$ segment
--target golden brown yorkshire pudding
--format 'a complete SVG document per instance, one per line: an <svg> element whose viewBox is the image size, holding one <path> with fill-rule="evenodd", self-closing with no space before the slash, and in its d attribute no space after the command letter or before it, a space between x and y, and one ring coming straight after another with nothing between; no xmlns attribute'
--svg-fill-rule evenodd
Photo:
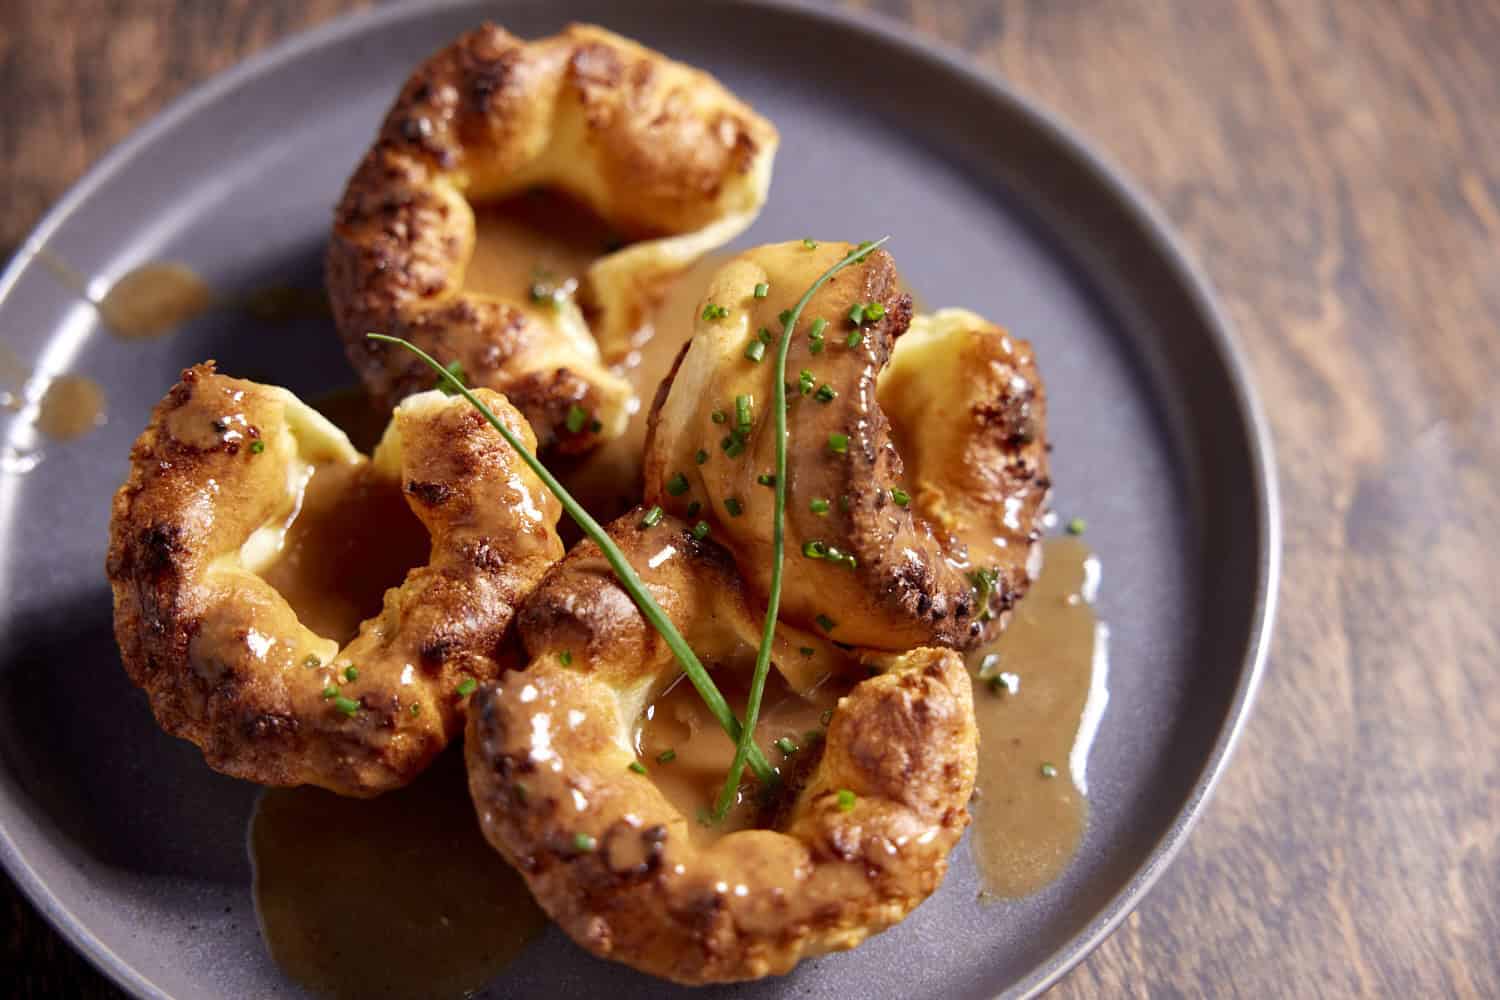
<svg viewBox="0 0 1500 1000"><path fill-rule="evenodd" d="M862 681L837 703L824 737L794 759L802 766L781 785L781 801L768 807L774 828L742 829L707 843L656 785L654 775L680 764L638 759L630 737L646 703L680 673L671 653L616 581L595 545L584 542L549 572L517 618L531 665L479 689L465 739L471 790L486 837L524 876L538 901L566 932L590 951L659 976L690 984L733 981L786 972L803 958L853 946L902 919L941 883L949 852L965 829L976 766L976 735L968 674L958 653L921 648L895 659L887 672ZM743 638L758 631L727 553L671 518L645 528L638 510L607 528L665 610L717 677L748 650Z"/></svg>
<svg viewBox="0 0 1500 1000"><path fill-rule="evenodd" d="M1048 490L1044 392L1029 345L966 310L947 310L913 320L890 255L879 250L831 278L804 309L789 351L787 570L781 618L846 644L896 652L927 644L966 648L993 636L1034 575ZM655 400L644 462L647 500L679 515L697 504L759 598L769 590L774 506L775 426L771 404L779 320L826 269L852 249L848 244L795 242L754 248L732 261L714 278L699 308L695 335ZM769 342L763 352L750 346L759 338Z"/></svg>
<svg viewBox="0 0 1500 1000"><path fill-rule="evenodd" d="M359 455L340 431L287 391L219 375L211 362L184 371L133 448L130 475L114 498L107 569L114 593L116 635L128 674L146 691L162 728L199 745L212 768L268 785L315 784L347 795L372 795L410 782L460 730L466 694L501 671L502 641L518 603L562 552L555 528L560 506L498 434L463 399L430 392L403 401L371 461ZM347 643L309 628L270 579L287 573L277 554L313 515L313 506L336 537L363 531L371 548L393 547L403 519L415 518L422 540L409 571ZM303 592L357 587L368 566L335 547L305 554L308 571L323 571ZM523 418L498 395L481 389L489 405L529 444L534 439ZM367 506L379 520L366 528L354 522ZM324 600L319 620L328 623L342 616Z"/></svg>
<svg viewBox="0 0 1500 1000"><path fill-rule="evenodd" d="M429 59L408 80L337 208L327 260L327 281L336 319L352 362L373 395L385 404L433 385L432 375L413 355L364 338L371 331L407 337L444 363L460 363L470 383L503 391L532 424L542 446L580 452L623 431L633 398L627 383L604 366L598 345L612 358L623 352L665 281L751 224L765 200L778 137L774 128L711 77L600 28L577 24L550 38L526 43L490 24L467 34ZM549 283L510 298L464 290L465 273L476 250L475 206L540 188L560 192L583 204L607 224L624 246L600 254L579 278L576 301Z"/></svg>

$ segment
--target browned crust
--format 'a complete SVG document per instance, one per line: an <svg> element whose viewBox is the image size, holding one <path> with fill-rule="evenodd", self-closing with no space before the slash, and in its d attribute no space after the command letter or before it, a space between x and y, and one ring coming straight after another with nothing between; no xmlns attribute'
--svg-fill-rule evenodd
<svg viewBox="0 0 1500 1000"><path fill-rule="evenodd" d="M917 429L894 428L878 400L878 382L896 343L912 321L911 297L902 291L893 258L882 249L836 275L815 295L803 313L788 354L787 379L794 387L803 368L838 393L827 405L794 394L789 417L788 565L783 618L811 631L820 613L836 621L831 637L861 647L899 651L926 644L966 649L994 636L1029 584L1028 567L1046 509L1047 477L1045 393L1028 343L1007 337L1005 353L992 349L964 374L984 390L965 411L927 415L964 443L952 465L968 472L959 489L975 509L1018 503L1010 545L983 565L996 573L988 617L981 606L962 542L918 504L902 507L892 500L891 487L909 484L897 439L917 436ZM753 473L774 468L774 431L769 415L758 419L741 458L731 460L720 446L725 428L709 420L714 409L732 413L735 393L748 392L757 400L771 399L768 369L744 362L741 343L715 348L713 324L700 323L698 333L658 391L650 418L645 466L646 500L679 514L693 501L709 512L714 536L729 547L754 592L769 591L771 491L754 486ZM774 317L792 306L819 274L853 247L829 242L810 252L796 243L755 248L738 257L709 287L721 305L750 310L749 328L780 329ZM851 305L881 302L883 318L864 325L861 343L846 347ZM804 540L818 540L855 556L856 567L803 558L799 549ZM715 366L709 375L695 370L684 400L673 399L673 388L687 366ZM769 278L771 294L762 301L730 283ZM826 349L814 355L806 332L820 319L827 323ZM747 510L739 519L723 516L725 495L740 497ZM833 432L848 435L847 454L834 456L826 445ZM689 478L690 490L674 498L665 486L678 473ZM808 506L814 496L846 507L818 516ZM964 405L964 392L954 386L953 407ZM703 464L692 458L700 448L709 455Z"/></svg>
<svg viewBox="0 0 1500 1000"><path fill-rule="evenodd" d="M200 746L210 767L267 785L317 784L344 794L369 795L407 783L428 764L462 727L464 706L454 693L462 678L491 679L501 670L503 640L517 603L562 550L554 529L559 510L540 484L525 479L512 450L462 402L420 415L397 411L403 442L402 476L409 504L432 536L432 560L387 594L384 608L336 658L308 667L309 652L327 644L302 627L283 599L257 575L216 561L234 552L285 503L293 440L286 430L287 396L263 386L218 375L212 362L185 370L133 447L129 477L114 497L106 569L114 593L116 635L126 672L146 692L161 727ZM353 718L344 716L321 692L330 683L361 706ZM529 437L521 418L501 397L485 395L517 432ZM531 522L514 514L525 488L541 521ZM340 671L351 662L358 667L358 681L345 683Z"/></svg>
<svg viewBox="0 0 1500 1000"><path fill-rule="evenodd" d="M539 373L524 360L559 335L538 313L488 297L462 293L459 285L473 245L473 217L460 206L464 197L495 198L535 184L564 188L629 237L687 233L713 222L729 210L720 195L775 150L775 129L709 76L594 26L572 25L559 35L527 43L494 26L485 24L423 62L407 81L337 206L326 266L330 298L351 361L375 398L386 405L432 384L431 374L414 357L364 338L370 330L406 337L445 363L461 362L471 382L505 392L534 426L542 446L582 452L598 442L591 426L569 432L563 420L573 404L598 413L621 388L595 359L580 353L570 362L549 357ZM559 115L577 110L583 132L575 154L590 164L588 183L539 166L551 143Z"/></svg>
<svg viewBox="0 0 1500 1000"><path fill-rule="evenodd" d="M740 831L702 847L649 778L627 769L634 757L619 735L635 721L621 718L621 695L639 684L663 684L677 674L672 657L588 544L580 546L552 570L525 605L518 622L532 662L525 671L506 675L477 694L466 743L471 789L486 837L522 872L538 901L568 934L589 950L656 975L690 984L741 980L787 972L802 958L850 947L900 920L936 888L965 825L975 770L976 739L968 673L957 653L923 648L898 659L893 670L860 683L834 712L822 756L775 828ZM643 531L636 511L608 528L701 657L711 664L755 628L726 553L710 543L695 543L683 523L671 520ZM651 570L650 557L670 544L681 553ZM854 793L852 808L840 808L840 789Z"/></svg>

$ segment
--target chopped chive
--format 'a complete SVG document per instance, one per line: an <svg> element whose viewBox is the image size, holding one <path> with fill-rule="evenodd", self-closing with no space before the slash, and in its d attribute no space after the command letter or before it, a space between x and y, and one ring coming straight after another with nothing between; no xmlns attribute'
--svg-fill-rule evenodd
<svg viewBox="0 0 1500 1000"><path fill-rule="evenodd" d="M701 502L694 500L688 504L686 511L686 517L690 519L694 518L701 512L702 506Z"/></svg>
<svg viewBox="0 0 1500 1000"><path fill-rule="evenodd" d="M1005 673L1000 673L989 677L987 681L990 690L997 695L1001 695L1014 693L1015 685L1012 679L1013 675Z"/></svg>
<svg viewBox="0 0 1500 1000"><path fill-rule="evenodd" d="M786 756L789 757L794 754L800 749L796 742L790 738L783 736L774 741L774 746Z"/></svg>
<svg viewBox="0 0 1500 1000"><path fill-rule="evenodd" d="M847 315L849 320L853 325L857 326L863 322L865 313L865 308L863 304L857 303L852 305Z"/></svg>
<svg viewBox="0 0 1500 1000"><path fill-rule="evenodd" d="M573 842L573 846L575 850L581 853L586 853L594 851L597 845L596 838L587 833L579 832L574 835Z"/></svg>
<svg viewBox="0 0 1500 1000"><path fill-rule="evenodd" d="M346 667L344 674L346 680L352 682L358 679L359 675L359 671L356 666L351 664Z"/></svg>
<svg viewBox="0 0 1500 1000"><path fill-rule="evenodd" d="M264 441L260 440L255 440L249 445L250 452L257 455L263 453L266 447Z"/></svg>
<svg viewBox="0 0 1500 1000"><path fill-rule="evenodd" d="M757 332L757 339L769 347L774 341L774 338L771 332L765 327L760 327Z"/></svg>
<svg viewBox="0 0 1500 1000"><path fill-rule="evenodd" d="M577 404L572 404L569 409L565 421L566 429L571 433L579 433L585 428L589 419L589 411Z"/></svg>
<svg viewBox="0 0 1500 1000"><path fill-rule="evenodd" d="M892 487L890 490L890 495L894 503L902 507L907 507L910 503L911 497L909 493L900 487Z"/></svg>
<svg viewBox="0 0 1500 1000"><path fill-rule="evenodd" d="M804 647L799 647L799 653L805 657L812 657L815 653L815 649L811 647Z"/></svg>
<svg viewBox="0 0 1500 1000"><path fill-rule="evenodd" d="M454 378L461 382L467 382L467 375L460 361L455 360L444 366L443 370ZM442 391L444 395L451 396L457 393L447 378L440 375L434 387Z"/></svg>
<svg viewBox="0 0 1500 1000"><path fill-rule="evenodd" d="M772 474L764 473L757 476L757 481L759 485L775 488L776 480L776 476Z"/></svg>
<svg viewBox="0 0 1500 1000"><path fill-rule="evenodd" d="M317 668L321 666L321 661L318 656L309 654L303 661L303 665L308 668Z"/></svg>
<svg viewBox="0 0 1500 1000"><path fill-rule="evenodd" d="M409 713L414 717L421 715L422 708L421 704L416 702L412 702L409 708Z"/></svg>
<svg viewBox="0 0 1500 1000"><path fill-rule="evenodd" d="M858 329L850 331L846 339L846 345L850 348L858 347L863 342L864 336L863 330Z"/></svg>
<svg viewBox="0 0 1500 1000"><path fill-rule="evenodd" d="M866 321L874 322L879 320L885 316L885 308L883 304L879 302L870 302L865 304L864 309L864 317Z"/></svg>
<svg viewBox="0 0 1500 1000"><path fill-rule="evenodd" d="M753 294L756 299L763 299L767 297L769 292L769 283L762 282L755 285Z"/></svg>
<svg viewBox="0 0 1500 1000"><path fill-rule="evenodd" d="M978 617L979 622L987 622L994 619L995 614L991 606L991 600L996 590L996 586L999 581L999 575L995 569L981 569L969 572L968 577L976 593L976 597L980 610Z"/></svg>
<svg viewBox="0 0 1500 1000"><path fill-rule="evenodd" d="M334 707L343 714L351 717L357 713L361 707L360 702L343 696L339 696L333 699Z"/></svg>
<svg viewBox="0 0 1500 1000"><path fill-rule="evenodd" d="M564 650L559 655L560 662L565 666L571 665L573 661L573 656L570 650Z"/></svg>
<svg viewBox="0 0 1500 1000"><path fill-rule="evenodd" d="M653 527L660 523L663 517L663 509L659 506L654 506L645 513L640 522L640 528L647 528Z"/></svg>
<svg viewBox="0 0 1500 1000"><path fill-rule="evenodd" d="M804 369L800 372L799 381L799 391L803 396L807 396L811 395L815 381L815 377L810 370Z"/></svg>
<svg viewBox="0 0 1500 1000"><path fill-rule="evenodd" d="M677 755L675 749L669 748L659 753L656 759L659 764L668 764L675 760Z"/></svg>
<svg viewBox="0 0 1500 1000"><path fill-rule="evenodd" d="M852 499L846 494L842 494L838 500L838 505L841 512L847 513L851 511L852 507Z"/></svg>
<svg viewBox="0 0 1500 1000"><path fill-rule="evenodd" d="M824 614L818 614L815 619L817 625L826 632L832 632L836 626L836 622Z"/></svg>
<svg viewBox="0 0 1500 1000"><path fill-rule="evenodd" d="M1043 762L1040 768L1041 776L1048 779L1056 777L1057 773L1057 769L1051 762Z"/></svg>
<svg viewBox="0 0 1500 1000"><path fill-rule="evenodd" d="M826 404L836 398L838 394L829 384L824 383L813 396L819 401Z"/></svg>
<svg viewBox="0 0 1500 1000"><path fill-rule="evenodd" d="M630 762L628 766L629 770L642 775L647 774L647 767L638 760Z"/></svg>
<svg viewBox="0 0 1500 1000"><path fill-rule="evenodd" d="M704 308L701 315L702 319L707 321L711 321L726 318L729 314L729 309L725 306L714 303L707 303Z"/></svg>
<svg viewBox="0 0 1500 1000"><path fill-rule="evenodd" d="M683 473L679 472L670 479L667 485L667 490L670 495L675 496L680 496L688 492L689 488L689 483L686 477Z"/></svg>
<svg viewBox="0 0 1500 1000"><path fill-rule="evenodd" d="M793 318L793 311L789 309L781 311L778 316L779 321L784 328L786 328Z"/></svg>
<svg viewBox="0 0 1500 1000"><path fill-rule="evenodd" d="M695 462L700 465L705 464L710 454L705 449L699 449L695 455Z"/></svg>
<svg viewBox="0 0 1500 1000"><path fill-rule="evenodd" d="M476 679L469 677L460 682L455 689L456 694L460 697L466 697L471 694L477 689L478 683Z"/></svg>
<svg viewBox="0 0 1500 1000"><path fill-rule="evenodd" d="M828 552L828 548L824 542L817 540L809 540L803 544L802 549L803 555L808 558L817 559L822 559L826 557Z"/></svg>
<svg viewBox="0 0 1500 1000"><path fill-rule="evenodd" d="M822 339L825 331L828 324L825 318L819 317L813 321L810 327L809 334L813 339Z"/></svg>
<svg viewBox="0 0 1500 1000"><path fill-rule="evenodd" d="M766 344L760 340L756 339L749 342L744 351L744 357L753 362L758 363L763 360L766 349Z"/></svg>
<svg viewBox="0 0 1500 1000"><path fill-rule="evenodd" d="M735 401L736 413L736 428L742 432L749 433L753 423L753 396L749 394L738 394Z"/></svg>
<svg viewBox="0 0 1500 1000"><path fill-rule="evenodd" d="M737 497L729 497L724 502L724 507L732 517L739 517L743 512L743 504Z"/></svg>
<svg viewBox="0 0 1500 1000"><path fill-rule="evenodd" d="M328 684L321 692L322 696L325 700L334 698L339 695L339 691L338 687L332 684Z"/></svg>
<svg viewBox="0 0 1500 1000"><path fill-rule="evenodd" d="M828 500L824 498L813 498L810 502L809 506L812 513L821 516L825 515L829 512L830 504Z"/></svg>
<svg viewBox="0 0 1500 1000"><path fill-rule="evenodd" d="M829 434L828 443L829 449L836 454L843 454L847 453L848 437L845 433L834 432Z"/></svg>
<svg viewBox="0 0 1500 1000"><path fill-rule="evenodd" d="M981 659L979 666L979 677L989 677L993 672L1001 663L1001 656L997 653L987 653Z"/></svg>
<svg viewBox="0 0 1500 1000"><path fill-rule="evenodd" d="M822 353L826 342L820 337L811 340L809 346L809 353L813 355L818 355Z"/></svg>
<svg viewBox="0 0 1500 1000"><path fill-rule="evenodd" d="M803 740L805 744L811 745L825 738L824 733L819 730L814 729L803 732Z"/></svg>
<svg viewBox="0 0 1500 1000"><path fill-rule="evenodd" d="M706 521L699 520L692 528L691 532L694 538L701 541L709 535L710 531L710 527Z"/></svg>
<svg viewBox="0 0 1500 1000"><path fill-rule="evenodd" d="M802 243L803 247L809 250L815 249L819 246L818 242L810 238L803 238Z"/></svg>
<svg viewBox="0 0 1500 1000"><path fill-rule="evenodd" d="M520 803L526 803L529 797L527 785L521 782L517 782L512 785L512 792L515 798Z"/></svg>
<svg viewBox="0 0 1500 1000"><path fill-rule="evenodd" d="M711 415L712 422L716 424L724 424L727 420L727 416L722 410L714 410Z"/></svg>
<svg viewBox="0 0 1500 1000"><path fill-rule="evenodd" d="M727 457L734 458L742 454L745 450L745 444L740 438L731 436L724 438L721 442L721 446L725 452Z"/></svg>
<svg viewBox="0 0 1500 1000"><path fill-rule="evenodd" d="M843 812L848 812L854 809L857 799L855 793L850 790L845 788L841 788L837 792L836 796L838 809Z"/></svg>
<svg viewBox="0 0 1500 1000"><path fill-rule="evenodd" d="M1070 520L1066 526L1068 533L1076 536L1084 534L1087 527L1087 523L1082 517L1075 517Z"/></svg>

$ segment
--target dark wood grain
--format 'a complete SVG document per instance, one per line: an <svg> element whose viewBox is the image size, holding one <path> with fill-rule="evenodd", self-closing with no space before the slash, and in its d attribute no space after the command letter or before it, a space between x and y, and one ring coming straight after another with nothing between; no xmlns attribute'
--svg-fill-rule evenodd
<svg viewBox="0 0 1500 1000"><path fill-rule="evenodd" d="M1276 434L1286 520L1285 573L1272 663L1253 722L1205 820L1160 885L1122 928L1058 988L1058 995L1174 994L1500 996L1500 581L1500 403L1500 59L1500 6L1439 0L1155 0L1008 2L913 0L869 5L972 53L999 75L1074 122L1157 200L1211 275L1246 343ZM14 246L51 201L102 152L182 90L279 37L358 3L153 0L128 6L11 0L0 9L0 247ZM18 996L98 996L112 993L7 886L4 961Z"/></svg>

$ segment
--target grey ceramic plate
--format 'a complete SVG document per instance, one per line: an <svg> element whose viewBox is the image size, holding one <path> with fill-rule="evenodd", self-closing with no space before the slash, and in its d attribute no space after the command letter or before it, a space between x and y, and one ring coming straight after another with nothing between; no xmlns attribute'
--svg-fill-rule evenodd
<svg viewBox="0 0 1500 1000"><path fill-rule="evenodd" d="M951 55L884 23L787 6L578 0L565 3L457 3L435 9L389 8L294 39L199 89L112 153L49 215L0 280L0 332L38 375L83 372L107 388L109 423L78 442L50 447L38 468L0 481L0 861L67 938L125 988L142 996L194 997L296 995L261 947L251 903L244 836L256 788L209 772L194 749L161 734L118 664L102 567L109 498L149 408L186 364L213 356L229 371L315 393L352 380L333 332L319 320L266 329L230 312L212 313L164 342L121 343L33 255L44 245L101 285L143 261L188 260L222 290L289 284L317 288L329 210L399 83L415 62L487 16L523 35L550 33L569 19L594 20L711 70L775 121L784 136L771 201L744 244L814 234L856 239L891 232L891 249L928 303L972 306L1033 340L1049 388L1057 496L1064 515L1085 514L1105 572L1099 610L1112 626L1112 697L1089 767L1093 813L1081 853L1060 881L1026 901L981 908L966 847L939 893L896 929L851 952L804 964L790 977L721 991L739 997L848 995L866 998L1030 994L1059 976L1128 913L1179 847L1227 758L1254 691L1270 617L1277 559L1277 515L1267 440L1238 355L1207 290L1152 212L1068 130ZM662 984L584 955L553 929L489 991L502 996L641 996L671 994ZM25 414L0 418L5 445L26 446Z"/></svg>

